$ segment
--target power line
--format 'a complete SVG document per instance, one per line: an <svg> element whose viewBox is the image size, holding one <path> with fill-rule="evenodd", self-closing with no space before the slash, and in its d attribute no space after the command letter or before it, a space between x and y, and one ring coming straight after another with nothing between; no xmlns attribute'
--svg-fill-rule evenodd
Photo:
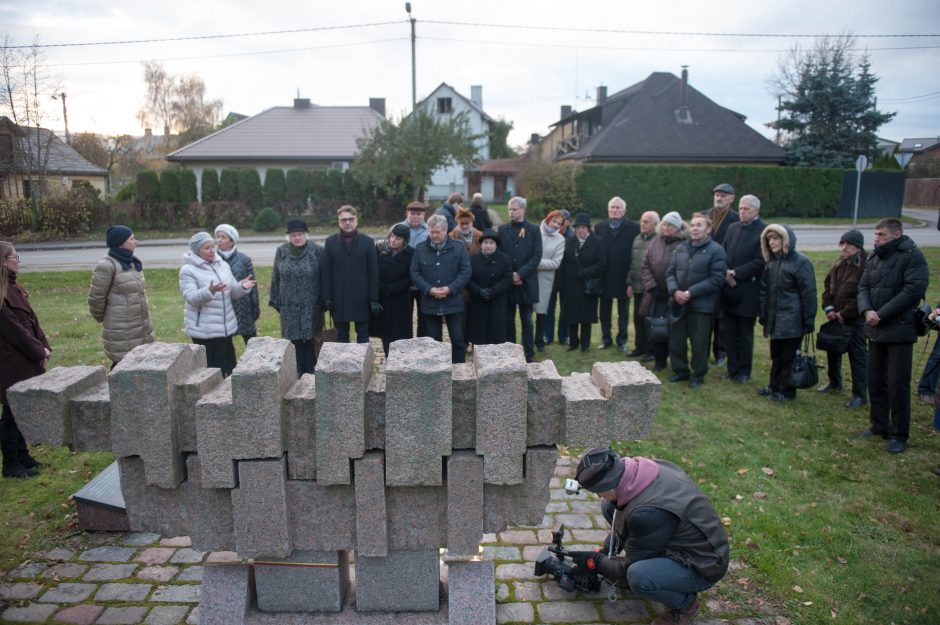
<svg viewBox="0 0 940 625"><path fill-rule="evenodd" d="M915 96L904 97L900 98L881 98L880 101L885 102L898 102L915 100L924 99L934 99L927 96L935 96L940 95L940 91L937 91L928 93Z"/></svg>

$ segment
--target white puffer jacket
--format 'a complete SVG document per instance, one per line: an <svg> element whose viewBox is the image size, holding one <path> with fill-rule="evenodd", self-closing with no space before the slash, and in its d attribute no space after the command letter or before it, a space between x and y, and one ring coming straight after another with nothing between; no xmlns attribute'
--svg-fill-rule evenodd
<svg viewBox="0 0 940 625"><path fill-rule="evenodd" d="M536 314L546 314L550 301L557 270L560 266L564 255L566 239L562 233L550 233L546 231L544 219L540 228L542 239L542 257L537 269L539 290L539 301L534 308Z"/></svg>
<svg viewBox="0 0 940 625"><path fill-rule="evenodd" d="M202 339L219 338L236 334L238 329L238 324L232 301L246 295L249 291L244 290L232 274L229 265L218 255L211 264L190 251L183 255L184 263L179 275L179 286L185 302L184 309L184 333L190 337ZM220 292L213 293L208 289L211 282L225 282L229 287Z"/></svg>

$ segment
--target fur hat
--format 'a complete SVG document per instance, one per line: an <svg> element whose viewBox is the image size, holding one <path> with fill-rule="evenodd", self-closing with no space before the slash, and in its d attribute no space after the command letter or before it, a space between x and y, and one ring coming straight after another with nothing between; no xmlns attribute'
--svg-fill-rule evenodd
<svg viewBox="0 0 940 625"><path fill-rule="evenodd" d="M455 217L456 223L473 223L474 217L472 212L469 208L465 208L461 207L457 212Z"/></svg>
<svg viewBox="0 0 940 625"><path fill-rule="evenodd" d="M621 457L608 448L592 448L585 453L580 460L576 472L576 478L582 487L594 493L600 493L615 490L625 470Z"/></svg>
<svg viewBox="0 0 940 625"><path fill-rule="evenodd" d="M407 225L403 223L399 223L392 227L390 231L390 235L396 236L402 239L407 243L410 239L411 230Z"/></svg>
<svg viewBox="0 0 940 625"><path fill-rule="evenodd" d="M192 235L189 242L189 246L193 254L198 254L199 251L207 241L214 241L213 237L207 232L203 231Z"/></svg>
<svg viewBox="0 0 940 625"><path fill-rule="evenodd" d="M236 245L239 241L239 234L236 228L228 224L219 224L215 230L215 234L221 232L230 238Z"/></svg>
<svg viewBox="0 0 940 625"><path fill-rule="evenodd" d="M133 233L129 227L121 225L116 225L108 228L106 232L106 245L110 248L117 248L127 241Z"/></svg>

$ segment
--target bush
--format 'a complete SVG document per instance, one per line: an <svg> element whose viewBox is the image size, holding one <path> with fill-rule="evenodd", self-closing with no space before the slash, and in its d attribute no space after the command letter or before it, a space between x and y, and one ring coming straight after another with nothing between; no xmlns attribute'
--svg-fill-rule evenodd
<svg viewBox="0 0 940 625"><path fill-rule="evenodd" d="M260 209L263 202L260 177L256 169L252 168L242 168L239 172L238 188L240 201L246 204L253 210Z"/></svg>
<svg viewBox="0 0 940 625"><path fill-rule="evenodd" d="M264 201L269 206L282 204L285 200L286 186L284 170L277 168L273 168L266 171L263 191Z"/></svg>
<svg viewBox="0 0 940 625"><path fill-rule="evenodd" d="M201 201L204 203L219 200L219 181L218 172L214 169L204 169L201 175L201 188L202 196Z"/></svg>
<svg viewBox="0 0 940 625"><path fill-rule="evenodd" d="M239 201L239 196L238 184L239 180L239 168L224 168L221 173L220 181L219 196L219 201Z"/></svg>
<svg viewBox="0 0 940 625"><path fill-rule="evenodd" d="M124 202L135 199L137 195L137 183L133 181L121 187L114 196L114 201L119 202Z"/></svg>
<svg viewBox="0 0 940 625"><path fill-rule="evenodd" d="M297 169L289 169L286 174L285 192L286 200L294 213L301 214L307 210L307 197L308 191L307 178L303 170Z"/></svg>
<svg viewBox="0 0 940 625"><path fill-rule="evenodd" d="M41 205L41 227L42 231L56 238L67 238L88 230L88 224L97 198L94 193L79 187L68 190L65 194L57 194L44 198Z"/></svg>
<svg viewBox="0 0 940 625"><path fill-rule="evenodd" d="M111 221L111 225L124 225L129 227L132 229L134 228L134 224L132 219L128 212L121 210L116 210L112 215Z"/></svg>
<svg viewBox="0 0 940 625"><path fill-rule="evenodd" d="M138 172L136 181L137 195L137 200L141 202L160 202L160 184L157 173L151 169L145 169Z"/></svg>
<svg viewBox="0 0 940 625"><path fill-rule="evenodd" d="M259 212L254 221L254 230L262 232L271 232L278 228L281 224L281 217L276 211L269 207L265 207Z"/></svg>
<svg viewBox="0 0 940 625"><path fill-rule="evenodd" d="M184 203L196 202L198 198L195 173L192 170L184 169L179 172L179 200Z"/></svg>
<svg viewBox="0 0 940 625"><path fill-rule="evenodd" d="M246 204L238 201L228 202L218 201L190 205L189 223L192 227L211 228L220 223L227 223L239 228L249 227L252 223L253 213Z"/></svg>
<svg viewBox="0 0 940 625"><path fill-rule="evenodd" d="M563 162L547 164L537 161L529 161L519 175L517 183L519 188L524 194L532 217L543 217L553 209L568 209L573 215L584 210L582 200L578 194L577 178L580 171L580 164Z"/></svg>
<svg viewBox="0 0 940 625"><path fill-rule="evenodd" d="M180 201L180 175L178 170L172 169L165 169L160 174L160 197L163 202L176 203Z"/></svg>

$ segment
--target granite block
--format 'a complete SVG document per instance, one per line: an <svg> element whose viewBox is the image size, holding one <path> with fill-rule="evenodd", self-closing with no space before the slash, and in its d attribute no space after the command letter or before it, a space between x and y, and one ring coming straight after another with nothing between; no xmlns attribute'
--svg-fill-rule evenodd
<svg viewBox="0 0 940 625"><path fill-rule="evenodd" d="M447 544L448 554L452 556L475 556L479 554L479 546L483 532L483 459L472 451L456 451L448 458L447 469Z"/></svg>
<svg viewBox="0 0 940 625"><path fill-rule="evenodd" d="M476 401L477 383L474 365L470 363L453 364L452 371L452 403L453 407L452 416L452 449L476 449Z"/></svg>
<svg viewBox="0 0 940 625"><path fill-rule="evenodd" d="M157 606L152 609L144 622L144 625L177 625L183 622L190 608L189 606L181 605L168 605L164 606Z"/></svg>
<svg viewBox="0 0 940 625"><path fill-rule="evenodd" d="M179 489L168 489L147 485L146 480L144 463L139 457L122 457L117 460L120 472L121 488L125 503L129 526L132 531L154 531L169 535L186 534L189 528L188 518L181 504Z"/></svg>
<svg viewBox="0 0 940 625"><path fill-rule="evenodd" d="M242 461L238 463L239 487L231 491L232 505L237 552L242 558L265 557L285 558L292 550L288 517L286 485L286 460L282 457L276 460L262 460Z"/></svg>
<svg viewBox="0 0 940 625"><path fill-rule="evenodd" d="M549 482L552 476L558 456L558 449L554 446L528 447L525 457L525 482L519 485L494 485L484 484L483 494L484 498L484 532L500 532L510 525L541 525L546 505L550 499L550 491Z"/></svg>
<svg viewBox="0 0 940 625"><path fill-rule="evenodd" d="M608 446L610 440L607 435L607 409L608 402L591 380L591 375L586 373L573 373L562 380L562 393L564 400L565 419L564 444L570 446L585 447Z"/></svg>
<svg viewBox="0 0 940 625"><path fill-rule="evenodd" d="M528 377L526 446L553 445L562 441L563 427L564 403L562 397L562 378L551 360L527 364Z"/></svg>
<svg viewBox="0 0 940 625"><path fill-rule="evenodd" d="M386 495L389 541L389 550L408 550L437 549L446 546L448 526L447 521L447 493L444 487L413 486L415 487L386 487Z"/></svg>
<svg viewBox="0 0 940 625"><path fill-rule="evenodd" d="M110 435L111 403L108 383L104 379L100 384L74 397L70 404L73 439L69 447L74 451L109 451L111 447Z"/></svg>
<svg viewBox="0 0 940 625"><path fill-rule="evenodd" d="M382 611L398 612L403 611L427 611L439 609L440 573L439 553L437 549L390 551L386 557L357 557L355 565L356 595L356 607L359 612Z"/></svg>
<svg viewBox="0 0 940 625"><path fill-rule="evenodd" d="M365 445L366 449L385 449L386 377L384 371L375 371L366 391L365 402L365 420L366 424Z"/></svg>
<svg viewBox="0 0 940 625"><path fill-rule="evenodd" d="M645 439L649 437L661 397L661 384L659 378L651 371L634 361L623 361L619 362L598 362L593 365L591 375L594 384L608 401L607 430L607 438L623 440Z"/></svg>
<svg viewBox="0 0 940 625"><path fill-rule="evenodd" d="M356 551L357 555L374 557L387 555L388 547L388 531L386 515L384 468L384 456L381 451L368 452L361 458L354 461L356 512L356 534L357 538Z"/></svg>
<svg viewBox="0 0 940 625"><path fill-rule="evenodd" d="M438 486L442 484L442 457L450 454L452 445L452 423L451 419L453 384L450 346L427 337L395 341L391 346L386 367L386 484L390 486Z"/></svg>
<svg viewBox="0 0 940 625"><path fill-rule="evenodd" d="M106 381L106 372L103 366L79 366L75 367L57 367L41 375L21 381L7 389L7 399L16 418L17 425L29 444L48 444L58 446L68 446L73 444L74 440L70 406L71 399L99 386Z"/></svg>
<svg viewBox="0 0 940 625"><path fill-rule="evenodd" d="M206 566L204 573L199 608L198 625L245 625L250 607L254 602L255 594L254 569L251 565L229 564Z"/></svg>
<svg viewBox="0 0 940 625"><path fill-rule="evenodd" d="M294 548L302 550L340 551L354 549L356 545L356 516L354 486L349 485L321 486L315 481L287 480L288 507L290 516L290 530Z"/></svg>
<svg viewBox="0 0 940 625"><path fill-rule="evenodd" d="M249 340L247 347L231 376L233 405L237 427L238 441L250 441L251 455L239 454L237 459L258 458L276 458L282 455L284 448L283 433L284 429L281 407L282 398L297 381L295 349L289 340L269 337L256 337Z"/></svg>
<svg viewBox="0 0 940 625"><path fill-rule="evenodd" d="M350 484L350 459L361 458L365 450L365 394L372 376L374 357L370 344L351 344L330 342L323 345L317 361L316 426L316 445L317 481L322 485Z"/></svg>
<svg viewBox="0 0 940 625"><path fill-rule="evenodd" d="M476 411L476 453L484 457L484 482L488 484L517 484L523 481L523 459L526 443L527 399L527 368L523 351L520 345L509 343L496 345L480 345L475 347L473 359L477 380Z"/></svg>
<svg viewBox="0 0 940 625"><path fill-rule="evenodd" d="M496 605L494 593L494 569L492 561L454 561L448 563L448 601L449 625L496 625Z"/></svg>
<svg viewBox="0 0 940 625"><path fill-rule="evenodd" d="M287 454L289 479L298 479L311 480L316 479L316 421L315 417L316 377L311 374L304 374L284 396L282 402L285 430L285 447Z"/></svg>
<svg viewBox="0 0 940 625"><path fill-rule="evenodd" d="M189 376L178 385L174 397L176 405L176 411L179 417L179 429L180 446L183 452L197 452L196 416L195 405L201 397L222 383L223 379L220 368L198 368L189 374Z"/></svg>
<svg viewBox="0 0 940 625"><path fill-rule="evenodd" d="M197 447L201 469L201 483L208 488L234 488L236 484L235 468L234 463L238 448L244 443L238 440L232 405L232 384L230 376L196 402L195 408L197 439Z"/></svg>
<svg viewBox="0 0 940 625"><path fill-rule="evenodd" d="M255 582L258 609L265 612L340 612L349 587L348 553L344 551L311 551L295 550L289 558L255 563Z"/></svg>

